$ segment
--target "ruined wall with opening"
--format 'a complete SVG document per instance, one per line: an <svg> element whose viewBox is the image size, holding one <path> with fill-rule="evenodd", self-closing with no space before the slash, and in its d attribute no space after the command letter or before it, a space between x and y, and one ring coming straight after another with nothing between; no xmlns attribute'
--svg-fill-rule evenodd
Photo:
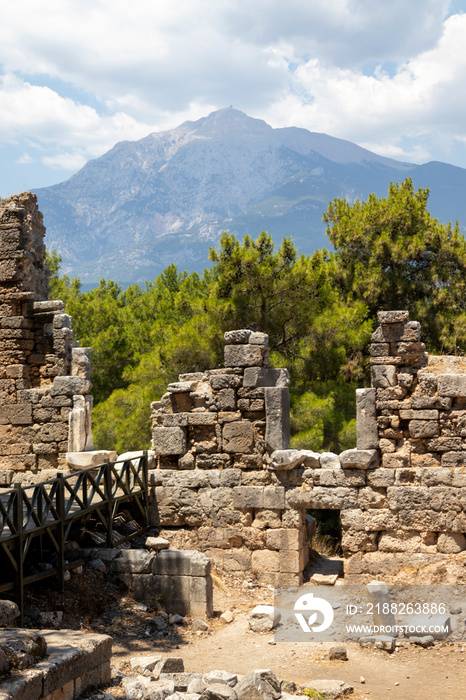
<svg viewBox="0 0 466 700"><path fill-rule="evenodd" d="M244 330L225 333L225 368L180 377L180 382L170 385L162 401L153 404L153 448L157 456L157 469L152 471L152 523L162 527L183 529L191 546L204 550L218 567L255 574L258 579L273 584L300 584L308 553L306 515L308 508L340 510L346 580L361 583L382 576L388 580L460 554L466 549L466 471L464 465L466 445L466 359L450 357L429 357L420 338L420 324L409 320L407 311L379 313L379 325L370 348L372 388L357 390L357 447L339 454L289 450L289 392L287 371L266 367L267 336ZM457 578L464 576L461 556Z"/></svg>
<svg viewBox="0 0 466 700"><path fill-rule="evenodd" d="M30 193L24 193L2 201L0 208L0 479L0 485L10 485L14 474L16 480L26 480L41 472L46 479L48 471L67 468L66 453L92 449L91 414L92 403L90 376L89 348L76 348L71 327L71 319L64 311L63 302L48 300L49 273L45 264L44 229L42 215L38 210L36 196Z"/></svg>
<svg viewBox="0 0 466 700"><path fill-rule="evenodd" d="M225 367L181 376L152 407L154 467L151 471L151 524L183 536L189 549L197 548L209 554L215 565L275 584L300 584L308 556L307 509L340 510L346 579L358 583L382 576L388 581L440 562L454 566L453 578L463 583L466 559L466 358L428 356L418 323L409 320L407 311L379 312L379 324L370 345L372 387L357 391L357 446L338 455L289 449L289 381L287 371L269 367L267 335L246 330L231 331L225 335ZM62 301L48 301L48 272L44 262L43 225L34 194L23 193L0 204L0 485L7 486L14 480L46 479L59 469L90 466L116 454L92 452L90 349L77 347Z"/></svg>

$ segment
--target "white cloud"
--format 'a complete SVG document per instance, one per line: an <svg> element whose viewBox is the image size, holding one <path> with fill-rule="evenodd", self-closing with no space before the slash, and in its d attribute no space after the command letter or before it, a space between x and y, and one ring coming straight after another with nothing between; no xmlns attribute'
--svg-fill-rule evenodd
<svg viewBox="0 0 466 700"><path fill-rule="evenodd" d="M18 0L3 9L0 27L0 62L8 70L30 75L44 74L64 80L115 105L124 102L131 105L129 113L138 118L147 119L151 109L183 110L192 101L205 101L222 105L241 102L247 106L259 106L270 102L272 94L285 87L287 71L268 62L268 48L291 42L300 63L304 57L317 56L327 64L348 67L367 62L405 59L435 44L442 31L442 22L449 4L448 0L382 0L265 0L199 0L195 3L185 0L134 0L130 3L120 0L49 0Z"/></svg>
<svg viewBox="0 0 466 700"><path fill-rule="evenodd" d="M78 153L69 153L65 152L63 153L59 153L55 155L42 157L41 160L43 164L54 169L75 171L84 166L87 160L84 156Z"/></svg>
<svg viewBox="0 0 466 700"><path fill-rule="evenodd" d="M36 161L32 158L29 154L29 153L25 152L15 161L17 164L28 165Z"/></svg>
<svg viewBox="0 0 466 700"><path fill-rule="evenodd" d="M60 144L60 149L79 149L80 155L70 152L66 155L66 159L74 158L78 168L89 158L98 155L112 147L118 140L142 138L151 130L151 125L138 122L122 111L106 116L99 115L95 109L87 105L80 104L69 98L64 98L48 87L34 86L9 73L0 82L0 142L13 142L27 139L31 145L39 149L56 144ZM52 158L42 157L43 162L57 167L57 155Z"/></svg>
<svg viewBox="0 0 466 700"><path fill-rule="evenodd" d="M377 152L390 153L409 160L428 157L426 146L414 146L407 150L399 145L403 139L430 139L432 146L450 147L455 140L463 140L466 136L466 95L463 90L466 74L466 48L463 41L466 31L466 14L453 16L445 21L443 34L435 47L400 65L393 76L380 69L370 76L358 71L329 66L314 58L298 66L294 72L291 86L266 112L266 119L277 126L293 124L356 141L368 147L372 144L384 144ZM276 50L275 59L287 62L295 60L292 47L283 46Z"/></svg>
<svg viewBox="0 0 466 700"><path fill-rule="evenodd" d="M426 160L434 146L446 149L466 138L466 96L463 89L466 73L464 42L466 15L455 15L446 20L450 0L286 0L195 0L131 0L17 0L4 6L0 26L0 62L4 75L0 83L0 142L17 142L29 154L41 150L40 161L49 168L75 169L85 160L100 155L121 139L138 139L155 130L171 128L188 119L193 120L229 103L276 126L296 125L352 140L390 156L416 160Z"/></svg>

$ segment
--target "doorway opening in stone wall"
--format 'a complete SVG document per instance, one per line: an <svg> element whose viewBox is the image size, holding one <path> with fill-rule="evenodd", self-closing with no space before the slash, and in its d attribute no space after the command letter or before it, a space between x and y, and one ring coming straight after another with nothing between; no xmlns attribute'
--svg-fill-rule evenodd
<svg viewBox="0 0 466 700"><path fill-rule="evenodd" d="M338 579L343 577L342 534L340 510L322 509L309 509L306 516L307 536L309 543L309 560L304 573L304 580L325 584L335 584Z"/></svg>

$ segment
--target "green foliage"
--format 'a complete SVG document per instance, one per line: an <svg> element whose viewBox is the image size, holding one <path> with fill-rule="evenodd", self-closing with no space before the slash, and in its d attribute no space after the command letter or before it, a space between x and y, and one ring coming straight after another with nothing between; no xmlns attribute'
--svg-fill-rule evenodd
<svg viewBox="0 0 466 700"><path fill-rule="evenodd" d="M337 453L355 446L356 442L355 397L356 384L338 379L332 381L314 382L310 385L312 389L300 395L292 395L291 427L293 435L291 439L291 447L299 449L309 449L315 451L331 451Z"/></svg>
<svg viewBox="0 0 466 700"><path fill-rule="evenodd" d="M328 696L327 694L311 688L306 688L303 692L304 695L312 700L327 700Z"/></svg>
<svg viewBox="0 0 466 700"><path fill-rule="evenodd" d="M380 309L409 309L412 318L421 321L423 336L432 351L454 352L466 349L466 243L457 226L440 224L437 219L433 219L427 209L428 189L415 190L409 177L401 184L390 184L387 198L379 198L371 193L366 202L356 201L353 205L342 199L335 199L324 214L324 221L328 223L327 233L336 250L336 280L346 298L359 298L367 304L371 317Z"/></svg>
<svg viewBox="0 0 466 700"><path fill-rule="evenodd" d="M59 275L61 258L54 250L46 257L51 274L51 297L64 299L78 341L93 348L94 439L97 447L124 450L148 447L150 436L150 403L162 397L168 383L184 373L221 365L223 357L223 331L246 327L269 334L272 366L288 368L291 377L292 447L339 452L355 445L355 387L368 384L366 348L379 309L410 309L412 319L419 319L431 351L463 352L466 348L466 245L458 226L439 224L426 209L428 190L415 191L410 180L389 187L387 199L370 195L366 202L335 199L323 215L335 252L318 251L311 256L299 256L291 241L285 238L277 251L269 234L262 232L255 241L248 235L241 242L233 234L223 233L218 248L209 251L213 266L202 275L181 273L171 264L155 281L123 290L116 282L102 280L97 288L82 294L79 280Z"/></svg>

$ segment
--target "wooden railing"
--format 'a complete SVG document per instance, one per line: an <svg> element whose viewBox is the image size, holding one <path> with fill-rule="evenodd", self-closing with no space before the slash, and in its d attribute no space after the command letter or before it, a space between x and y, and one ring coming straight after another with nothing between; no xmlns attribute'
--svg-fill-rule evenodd
<svg viewBox="0 0 466 700"><path fill-rule="evenodd" d="M147 451L139 457L121 462L105 462L101 465L64 475L59 473L55 479L28 486L15 485L12 489L0 491L0 549L3 553L7 565L0 570L0 592L14 589L17 596L22 617L24 609L24 585L56 574L60 591L64 591L64 572L73 565L65 564L64 549L72 524L94 512L105 528L107 547L114 547L113 522L120 504L133 501L138 510L143 529L148 526L148 464ZM56 568L31 575L24 575L25 565L33 538L45 534L55 551ZM134 533L118 541L122 542L138 533Z"/></svg>

